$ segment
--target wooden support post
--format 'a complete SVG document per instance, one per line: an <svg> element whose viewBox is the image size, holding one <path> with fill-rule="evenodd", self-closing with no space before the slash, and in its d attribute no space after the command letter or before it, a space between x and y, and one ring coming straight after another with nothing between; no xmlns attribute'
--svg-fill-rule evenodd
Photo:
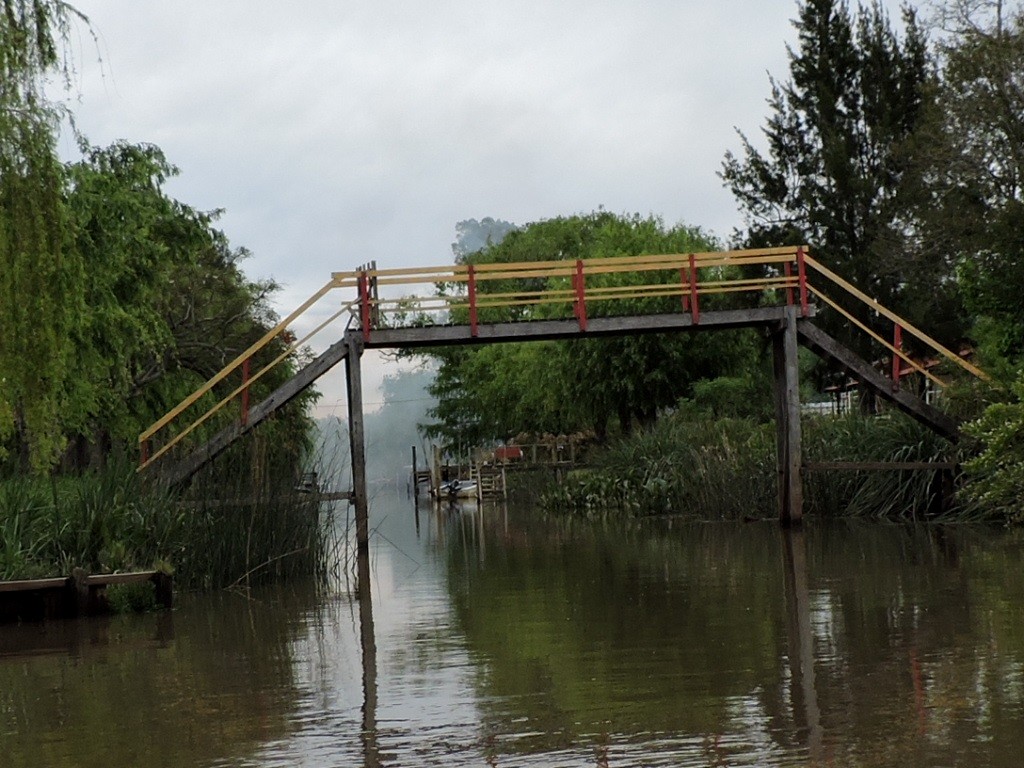
<svg viewBox="0 0 1024 768"><path fill-rule="evenodd" d="M577 258L574 276L575 300L575 316L578 321L580 331L585 332L587 329L587 314L585 294L585 279L583 261Z"/></svg>
<svg viewBox="0 0 1024 768"><path fill-rule="evenodd" d="M170 574L159 571L152 575L152 581L154 585L155 597L155 602L166 610L171 610L173 606L173 580Z"/></svg>
<svg viewBox="0 0 1024 768"><path fill-rule="evenodd" d="M700 323L700 314L698 290L697 289L698 275L695 258L695 254L689 254L689 284L690 292L689 303L693 324L696 325Z"/></svg>
<svg viewBox="0 0 1024 768"><path fill-rule="evenodd" d="M801 316L805 318L809 316L809 299L806 273L805 254L803 246L797 248L797 262L801 312Z"/></svg>
<svg viewBox="0 0 1024 768"><path fill-rule="evenodd" d="M356 334L348 332L345 338L348 349L346 360L346 375L351 463L352 471L352 502L355 508L357 548L357 554L368 553L368 502L366 480L365 442L361 379L361 356L363 349L361 340Z"/></svg>
<svg viewBox="0 0 1024 768"><path fill-rule="evenodd" d="M773 348L774 392L777 444L777 465L780 523L785 526L798 526L802 523L803 495L801 471L802 457L800 414L797 333L797 307L786 308L786 318L782 328L774 333L772 338Z"/></svg>
<svg viewBox="0 0 1024 768"><path fill-rule="evenodd" d="M784 265L784 273L786 280L786 305L794 305L794 294L793 287L791 283L792 277L792 266L790 262L786 262Z"/></svg>

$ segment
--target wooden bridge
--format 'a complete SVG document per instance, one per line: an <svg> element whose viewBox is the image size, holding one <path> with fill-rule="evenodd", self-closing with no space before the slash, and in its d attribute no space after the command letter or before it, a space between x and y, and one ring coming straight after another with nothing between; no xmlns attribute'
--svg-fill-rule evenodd
<svg viewBox="0 0 1024 768"><path fill-rule="evenodd" d="M154 471L169 483L181 483L340 362L346 363L353 489L359 547L367 543L367 503L360 362L363 350L430 347L666 332L701 332L739 328L762 328L770 335L773 348L780 520L797 524L802 517L801 442L797 349L800 344L836 362L864 386L951 441L959 436L956 422L899 384L908 369L943 387L945 382L903 351L902 339L909 334L921 347L974 376L985 378L984 373L813 259L805 246L749 250L495 264L383 269L370 264L351 272L337 272L320 290L189 397L140 435L141 470ZM812 321L822 311L837 313L892 357L892 376L887 377ZM249 408L249 388L254 382L326 331L334 343L264 400ZM250 371L250 360L272 341L288 339L283 352L257 372ZM306 336L296 339L287 330L301 317L320 311L324 316ZM893 332L884 336L864 320L868 317L884 320ZM723 296L747 293L750 306L738 308ZM224 410L232 402L239 402L240 414ZM213 390L231 390L215 400Z"/></svg>

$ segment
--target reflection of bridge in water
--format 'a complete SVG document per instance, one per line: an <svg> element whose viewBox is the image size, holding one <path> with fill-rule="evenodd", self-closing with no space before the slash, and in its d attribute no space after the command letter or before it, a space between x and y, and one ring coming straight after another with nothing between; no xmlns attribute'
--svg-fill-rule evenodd
<svg viewBox="0 0 1024 768"><path fill-rule="evenodd" d="M802 246L756 250L379 270L373 263L353 272L335 273L324 287L178 406L140 435L143 469L154 467L166 481L180 484L340 362L345 361L353 484L351 498L356 510L358 548L365 549L368 538L364 439L360 360L365 349L402 349L673 332L704 332L742 328L760 328L772 339L780 520L784 523L800 523L803 505L798 350L800 344L835 362L861 384L926 426L952 440L959 434L956 422L899 383L908 369L942 387L946 383L908 354L901 343L907 333L919 344L978 377L983 373L813 259ZM328 349L254 407L249 407L249 387L342 318L348 323ZM885 375L813 322L819 312L833 312L867 335L893 358L892 377ZM285 345L284 351L253 374L249 363L275 340L281 344L290 325L338 289L355 293L304 337ZM883 317L893 330L885 338L864 317ZM735 308L722 297L747 293L753 306ZM227 415L226 404L239 400L242 416ZM210 407L206 402L224 389L230 390ZM241 380L233 389L226 379L234 374Z"/></svg>

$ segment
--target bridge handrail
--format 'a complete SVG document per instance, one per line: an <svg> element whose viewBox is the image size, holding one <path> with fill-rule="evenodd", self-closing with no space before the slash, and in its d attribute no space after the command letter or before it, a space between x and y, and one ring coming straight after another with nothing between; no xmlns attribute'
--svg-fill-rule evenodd
<svg viewBox="0 0 1024 768"><path fill-rule="evenodd" d="M976 377L988 382L990 378L984 371L970 363L915 326L911 323L885 307L852 284L808 255L805 255L805 263L810 267L860 301L874 311L890 320L904 331L908 332L925 345ZM876 337L883 344L919 370L923 370L901 352L884 340ZM837 305L809 284L812 290L832 306L838 309ZM845 313L848 319L854 320L849 314Z"/></svg>
<svg viewBox="0 0 1024 768"><path fill-rule="evenodd" d="M138 436L143 456L140 469L145 468L201 426L228 403L344 313L351 312L367 341L372 331L388 324L388 316L401 312L433 313L469 310L469 323L475 335L478 310L530 306L547 303L572 305L582 328L586 328L586 302L678 296L697 324L700 297L735 292L785 292L787 304L798 303L806 315L808 295L814 294L898 358L942 387L946 384L900 348L900 342L890 343L806 279L809 268L904 331L975 376L988 381L988 375L864 293L810 256L805 245L781 247L695 253L656 254L585 259L379 269L373 263L354 271L333 273L330 281L199 388ZM356 289L358 295L302 339L290 345L271 362L251 377L243 374L243 383L191 422L150 457L147 446L154 437L271 342L332 290ZM637 284L584 285L588 276L676 271L679 276L671 282L649 282ZM769 267L764 276L731 278L719 273L701 281L698 276L701 269L746 266ZM480 291L478 284L517 279L546 279L543 289ZM433 285L433 295L380 299L376 292L379 286L418 286ZM444 285L461 286L457 292L448 295L437 289ZM900 375L894 362L894 380Z"/></svg>
<svg viewBox="0 0 1024 768"><path fill-rule="evenodd" d="M243 377L243 382L231 392L198 416L157 450L149 453L148 445L158 433L198 402L201 398L286 331L289 325L301 316L337 287L333 280L323 286L308 299L197 389L139 435L138 440L142 455L138 470L144 469L170 450L222 409L226 405L287 358L303 347L314 336L357 304L357 299L346 303L302 338L286 345L284 350L257 372Z"/></svg>

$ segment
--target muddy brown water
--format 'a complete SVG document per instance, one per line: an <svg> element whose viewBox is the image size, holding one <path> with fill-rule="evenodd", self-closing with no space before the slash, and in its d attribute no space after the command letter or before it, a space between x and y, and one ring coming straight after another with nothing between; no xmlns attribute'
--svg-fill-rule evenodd
<svg viewBox="0 0 1024 768"><path fill-rule="evenodd" d="M404 497L378 494L371 507L371 610L361 607L343 573L327 591L296 584L257 592L180 596L172 613L0 628L0 765L5 766L735 766L1019 766L1024 759L1024 535L976 527L912 528L870 523L808 525L803 534L787 535L771 524L548 520L526 510L414 510Z"/></svg>

